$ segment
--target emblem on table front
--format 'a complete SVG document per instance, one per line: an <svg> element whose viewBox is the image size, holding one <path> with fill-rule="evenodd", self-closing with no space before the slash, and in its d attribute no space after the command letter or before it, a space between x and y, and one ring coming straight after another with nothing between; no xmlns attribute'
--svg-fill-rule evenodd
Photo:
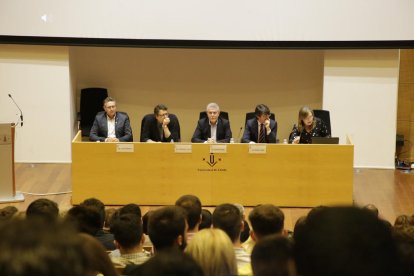
<svg viewBox="0 0 414 276"><path fill-rule="evenodd" d="M217 163L221 161L221 158L216 159L214 154L210 154L210 156L208 160L205 159L207 158L203 158L203 162L204 160L210 167L214 167Z"/></svg>

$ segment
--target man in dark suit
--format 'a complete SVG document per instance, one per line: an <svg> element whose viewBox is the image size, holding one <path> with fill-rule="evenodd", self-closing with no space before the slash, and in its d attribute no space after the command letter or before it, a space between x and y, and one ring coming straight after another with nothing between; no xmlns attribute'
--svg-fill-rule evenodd
<svg viewBox="0 0 414 276"><path fill-rule="evenodd" d="M256 118L251 119L246 122L245 130L241 142L244 143L276 143L277 122L269 118L270 116L270 110L267 106L263 104L256 105L255 114Z"/></svg>
<svg viewBox="0 0 414 276"><path fill-rule="evenodd" d="M143 123L141 135L140 140L142 142L180 142L180 128L178 120L176 116L171 114L169 116L167 106L162 104L158 104L154 109L154 114L144 116Z"/></svg>
<svg viewBox="0 0 414 276"><path fill-rule="evenodd" d="M130 124L129 118L127 114L123 112L116 112L116 102L112 97L107 97L104 101L104 111L99 112L96 116L92 127L90 132L89 141L111 142L132 142L133 140L132 130Z"/></svg>
<svg viewBox="0 0 414 276"><path fill-rule="evenodd" d="M219 106L215 103L209 103L206 108L207 114L207 118L203 118L198 121L196 129L191 140L194 143L229 143L230 139L232 138L232 134L229 121L220 117L219 118L220 112Z"/></svg>

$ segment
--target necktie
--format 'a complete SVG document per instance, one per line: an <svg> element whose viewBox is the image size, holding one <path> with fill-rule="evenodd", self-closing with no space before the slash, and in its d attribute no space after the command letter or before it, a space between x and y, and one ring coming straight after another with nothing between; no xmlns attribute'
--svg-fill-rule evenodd
<svg viewBox="0 0 414 276"><path fill-rule="evenodd" d="M257 142L261 143L265 143L266 141L265 137L266 135L265 127L264 124L260 124L260 126L259 141Z"/></svg>

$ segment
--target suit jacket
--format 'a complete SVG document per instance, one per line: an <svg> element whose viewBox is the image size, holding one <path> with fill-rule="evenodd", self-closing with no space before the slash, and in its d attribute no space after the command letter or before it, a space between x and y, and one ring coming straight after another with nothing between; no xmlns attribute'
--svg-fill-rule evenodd
<svg viewBox="0 0 414 276"><path fill-rule="evenodd" d="M257 143L258 141L258 125L257 118L253 118L253 119L248 120L246 124L244 133L242 138L241 143L248 143L252 141ZM276 143L277 126L277 122L273 120L270 119L270 126L271 130L270 134L265 136L266 142L267 143Z"/></svg>
<svg viewBox="0 0 414 276"><path fill-rule="evenodd" d="M191 140L191 142L198 143L203 143L208 140L211 136L211 127L209 123L209 119L207 118L203 118L198 121L196 129ZM231 136L232 138L232 134L229 121L220 117L219 116L217 123L217 128L216 132L217 142L222 143L229 143Z"/></svg>
<svg viewBox="0 0 414 276"><path fill-rule="evenodd" d="M142 123L142 127L140 139L140 142L145 142L149 139L159 142L169 142L173 141L176 142L180 142L180 128L178 119L175 115L171 114L169 115L170 121L168 125L168 129L170 130L171 134L168 138L161 137L159 130L159 124L154 114L149 114L143 117Z"/></svg>
<svg viewBox="0 0 414 276"><path fill-rule="evenodd" d="M123 112L116 112L115 127L115 134L118 139L123 142L132 142L133 138L132 131L129 118L127 114ZM89 137L90 141L99 141L104 142L108 135L107 116L105 111L100 111L96 116L92 127L90 133Z"/></svg>

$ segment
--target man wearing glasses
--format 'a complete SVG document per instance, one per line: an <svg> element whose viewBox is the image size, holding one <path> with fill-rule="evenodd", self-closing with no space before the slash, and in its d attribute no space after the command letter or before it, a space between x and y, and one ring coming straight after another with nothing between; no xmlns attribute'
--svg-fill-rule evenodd
<svg viewBox="0 0 414 276"><path fill-rule="evenodd" d="M251 119L246 122L245 130L241 142L244 143L276 143L277 123L275 120L270 119L270 110L267 106L263 104L258 104L255 109L255 118Z"/></svg>
<svg viewBox="0 0 414 276"><path fill-rule="evenodd" d="M149 116L143 120L143 124L141 136L141 142L180 142L179 125L177 117L173 115L169 115L167 106L162 104L158 104L154 109L154 116Z"/></svg>

